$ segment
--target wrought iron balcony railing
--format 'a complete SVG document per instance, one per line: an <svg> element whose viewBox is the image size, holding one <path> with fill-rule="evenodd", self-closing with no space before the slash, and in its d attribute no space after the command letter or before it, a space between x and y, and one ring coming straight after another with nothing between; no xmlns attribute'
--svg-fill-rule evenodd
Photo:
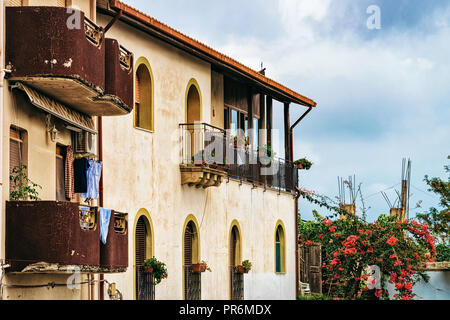
<svg viewBox="0 0 450 320"><path fill-rule="evenodd" d="M141 266L137 266L136 269L136 300L155 300L155 281L153 275L150 273L145 272L145 267Z"/></svg>
<svg viewBox="0 0 450 320"><path fill-rule="evenodd" d="M201 300L201 273L199 273L193 272L192 264L184 267L184 286L185 300Z"/></svg>
<svg viewBox="0 0 450 320"><path fill-rule="evenodd" d="M230 274L231 296L231 300L244 300L244 275L241 273L239 273L236 266L230 266Z"/></svg>
<svg viewBox="0 0 450 320"><path fill-rule="evenodd" d="M298 184L298 171L294 163L284 159L276 157L268 153L266 149L257 147L253 147L247 143L245 138L235 137L231 135L225 130L203 123L197 123L193 124L180 124L182 144L182 165L188 165L202 166L225 171L229 178L250 182L256 185L260 185L281 191L294 192Z"/></svg>
<svg viewBox="0 0 450 320"><path fill-rule="evenodd" d="M99 45L102 37L102 31L100 27L98 26L92 21L86 17L84 19L84 29L86 36L87 39L97 46Z"/></svg>

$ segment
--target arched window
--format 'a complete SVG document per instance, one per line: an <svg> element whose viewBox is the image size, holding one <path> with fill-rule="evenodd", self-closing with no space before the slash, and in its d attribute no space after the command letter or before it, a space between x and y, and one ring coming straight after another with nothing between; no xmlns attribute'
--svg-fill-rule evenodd
<svg viewBox="0 0 450 320"><path fill-rule="evenodd" d="M135 78L135 109L134 113L135 117L134 122L135 127L138 128L147 130L152 131L154 130L154 121L153 98L153 84L151 70L148 61L143 58L140 58L137 63L137 66Z"/></svg>
<svg viewBox="0 0 450 320"><path fill-rule="evenodd" d="M278 273L282 273L286 272L286 265L285 261L286 257L285 250L286 250L285 245L285 233L284 228L281 222L280 221L277 225L275 235L275 272Z"/></svg>

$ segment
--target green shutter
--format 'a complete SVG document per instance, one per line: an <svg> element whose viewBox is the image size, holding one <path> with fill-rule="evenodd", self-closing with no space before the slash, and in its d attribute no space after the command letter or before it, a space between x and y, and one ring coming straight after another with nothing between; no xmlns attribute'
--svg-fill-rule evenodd
<svg viewBox="0 0 450 320"><path fill-rule="evenodd" d="M276 272L279 273L281 272L281 246L280 242L276 242Z"/></svg>

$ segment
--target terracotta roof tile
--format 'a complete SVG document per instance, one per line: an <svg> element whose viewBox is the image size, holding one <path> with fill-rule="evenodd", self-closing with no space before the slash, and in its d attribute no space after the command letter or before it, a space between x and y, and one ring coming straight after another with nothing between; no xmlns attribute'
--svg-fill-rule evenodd
<svg viewBox="0 0 450 320"><path fill-rule="evenodd" d="M272 88L272 90L281 92L295 100L300 101L307 105L315 107L317 103L311 99L304 96L265 76L258 72L246 66L232 58L202 43L163 23L139 10L128 5L121 1L115 0L110 0L110 6L115 9L121 10L126 14L137 20L170 36L176 40L188 45L231 67L236 69L255 79L260 81Z"/></svg>

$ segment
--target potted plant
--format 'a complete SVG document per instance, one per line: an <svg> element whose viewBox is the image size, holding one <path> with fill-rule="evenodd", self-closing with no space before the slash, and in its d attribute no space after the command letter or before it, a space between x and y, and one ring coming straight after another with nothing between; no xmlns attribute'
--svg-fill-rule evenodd
<svg viewBox="0 0 450 320"><path fill-rule="evenodd" d="M300 169L309 170L313 164L313 163L306 159L307 158L303 158L295 161L294 163L298 169Z"/></svg>
<svg viewBox="0 0 450 320"><path fill-rule="evenodd" d="M247 273L251 270L252 266L251 262L248 260L246 260L242 262L242 265L238 265L237 268L237 273Z"/></svg>
<svg viewBox="0 0 450 320"><path fill-rule="evenodd" d="M156 285L160 283L163 279L167 278L168 275L165 263L161 262L154 257L153 258L145 260L143 265L145 274L146 273L148 273L152 274L154 280L154 284Z"/></svg>
<svg viewBox="0 0 450 320"><path fill-rule="evenodd" d="M252 263L248 260L246 260L242 262L242 265L244 269L244 272L247 273L251 270L252 266Z"/></svg>
<svg viewBox="0 0 450 320"><path fill-rule="evenodd" d="M210 273L211 271L212 270L208 267L206 262L202 260L200 263L192 264L192 271L195 273L202 273L206 271L207 269Z"/></svg>
<svg viewBox="0 0 450 320"><path fill-rule="evenodd" d="M266 145L260 146L258 148L258 154L260 158L266 157L267 158L273 159L274 158L276 154L273 150L271 145L267 144Z"/></svg>

